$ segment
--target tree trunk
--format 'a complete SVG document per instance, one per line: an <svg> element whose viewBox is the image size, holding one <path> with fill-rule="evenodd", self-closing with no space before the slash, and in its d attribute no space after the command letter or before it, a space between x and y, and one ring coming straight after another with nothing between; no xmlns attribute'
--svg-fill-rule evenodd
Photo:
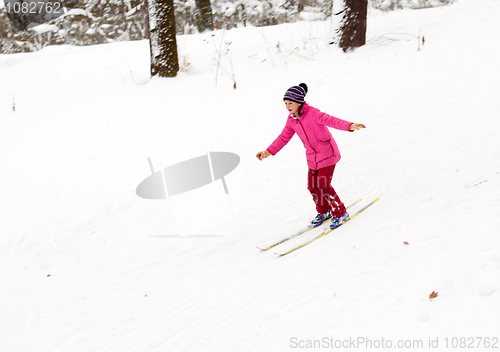
<svg viewBox="0 0 500 352"><path fill-rule="evenodd" d="M303 11L306 4L306 0L299 0L298 3L297 8L297 12L300 13Z"/></svg>
<svg viewBox="0 0 500 352"><path fill-rule="evenodd" d="M196 22L197 29L201 33L205 31L211 31L213 28L213 19L211 5L210 0L195 0L196 6L198 10L198 14Z"/></svg>
<svg viewBox="0 0 500 352"><path fill-rule="evenodd" d="M150 40L151 60L151 76L158 75L161 77L175 77L179 69L176 38L176 30L173 0L149 0L148 12L149 16Z"/></svg>
<svg viewBox="0 0 500 352"><path fill-rule="evenodd" d="M344 22L346 4L345 6L345 0L333 0L332 8L331 25L331 34L330 32L331 38L330 44L339 44L342 33L342 26Z"/></svg>
<svg viewBox="0 0 500 352"><path fill-rule="evenodd" d="M344 20L341 27L341 32L342 34L340 40L339 45L345 52L364 45L366 41L366 32L367 4L368 0L345 0L345 6L346 4Z"/></svg>

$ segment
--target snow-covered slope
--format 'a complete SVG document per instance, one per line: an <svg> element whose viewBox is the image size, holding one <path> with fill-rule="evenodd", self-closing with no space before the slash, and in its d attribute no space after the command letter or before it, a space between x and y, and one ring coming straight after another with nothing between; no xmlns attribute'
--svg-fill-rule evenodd
<svg viewBox="0 0 500 352"><path fill-rule="evenodd" d="M368 44L350 54L328 45L329 22L304 22L265 28L245 28L177 38L184 70L176 79L149 79L149 47L147 41L87 47L49 47L37 53L0 56L0 347L4 351L274 351L326 349L354 341L360 349L395 350L401 342L410 350L461 349L461 337L481 352L491 350L480 337L497 339L500 308L500 207L499 72L500 50L497 41L500 2L461 0L451 6L424 10L368 13ZM344 157L336 168L333 185L346 204L364 198L358 207L379 196L381 200L349 224L284 258L256 249L297 231L316 214L306 186L307 168L302 144L296 137L277 155L260 162L254 157L279 135L287 117L281 98L288 87L304 81L309 85L308 103L343 119L364 123L368 129L354 133L332 131ZM157 170L209 151L230 151L242 157L239 167L226 178L230 195L225 195L220 181L166 201L144 200L135 195L135 187L151 173L148 156ZM419 30L425 37L425 45L418 51ZM279 248L287 248L304 240L300 238Z"/></svg>

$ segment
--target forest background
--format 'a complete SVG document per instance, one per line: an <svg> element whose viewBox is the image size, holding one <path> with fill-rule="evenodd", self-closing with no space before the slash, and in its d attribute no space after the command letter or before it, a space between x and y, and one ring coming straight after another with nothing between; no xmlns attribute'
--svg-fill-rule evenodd
<svg viewBox="0 0 500 352"><path fill-rule="evenodd" d="M77 2L75 6L65 14L42 24L32 22L25 31L13 31L9 20L4 2L0 0L0 54L7 54L37 51L49 45L60 45L65 44L82 46L100 44L118 41L128 41L148 39L146 0L84 0ZM333 0L211 0L213 30L252 26L260 27L295 22L301 20L325 20L332 16ZM195 0L176 0L174 3L177 35L199 33L200 9ZM368 0L369 9L388 11L406 8L419 9L451 4L454 0Z"/></svg>

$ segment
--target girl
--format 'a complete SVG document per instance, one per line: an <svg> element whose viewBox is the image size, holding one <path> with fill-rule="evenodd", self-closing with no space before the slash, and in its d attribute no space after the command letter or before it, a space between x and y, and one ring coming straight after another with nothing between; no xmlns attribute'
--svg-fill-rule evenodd
<svg viewBox="0 0 500 352"><path fill-rule="evenodd" d="M286 124L282 132L266 150L257 153L257 158L261 160L277 153L288 143L295 133L300 137L306 150L306 156L309 169L308 174L308 189L312 195L318 214L311 223L311 227L316 227L331 218L330 228L334 229L349 219L349 215L344 205L331 185L332 179L336 163L341 159L338 147L327 126L346 131L353 131L365 128L363 124L348 122L326 114L313 107L306 104L304 99L309 87L304 83L298 85L290 87L286 92L283 99L289 114Z"/></svg>

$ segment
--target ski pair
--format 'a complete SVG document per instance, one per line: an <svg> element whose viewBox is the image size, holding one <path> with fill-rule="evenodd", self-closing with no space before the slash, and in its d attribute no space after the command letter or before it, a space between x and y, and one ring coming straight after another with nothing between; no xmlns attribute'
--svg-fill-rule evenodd
<svg viewBox="0 0 500 352"><path fill-rule="evenodd" d="M323 225L323 224L332 219L326 219L326 220L322 222L319 226L315 227L310 227L306 229L299 232L298 233L283 239L266 247L257 247L258 249L265 250L275 247L287 241L297 237L308 232L309 231L319 227ZM355 202L347 207L346 209L348 209L352 207L361 201L361 199L360 199Z"/></svg>
<svg viewBox="0 0 500 352"><path fill-rule="evenodd" d="M348 222L353 219L364 211L380 199L377 198L357 212L346 221L339 226L333 229L330 229L326 230L321 234L306 242L302 244L292 248L286 251L281 253L277 253L275 252L276 255L283 256L303 247L309 244L326 235L336 229L340 227Z"/></svg>

